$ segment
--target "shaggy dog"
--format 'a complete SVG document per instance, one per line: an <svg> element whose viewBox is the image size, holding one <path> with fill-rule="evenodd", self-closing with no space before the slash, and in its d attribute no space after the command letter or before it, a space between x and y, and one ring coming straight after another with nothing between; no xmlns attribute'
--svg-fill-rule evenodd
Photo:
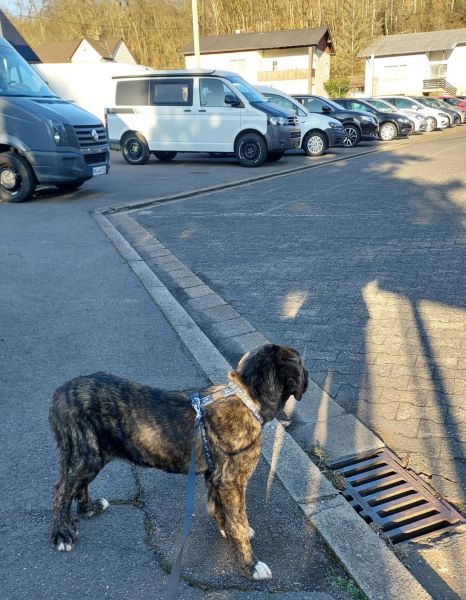
<svg viewBox="0 0 466 600"><path fill-rule="evenodd" d="M71 501L76 500L78 514L82 516L97 515L110 505L105 499L90 499L88 485L105 465L113 459L125 459L136 465L159 468L171 473L187 473L194 436L195 413L187 395L183 392L161 390L129 381L104 372L94 374L76 378L66 383L55 391L50 411L50 422L58 447L60 467L58 479L54 489L51 542L59 550L71 551L77 536L76 522L71 516ZM273 419L292 395L299 401L307 389L308 374L297 351L285 346L269 344L244 355L228 377L229 383L208 388L201 395L211 397L211 402L205 406L205 432L214 466L210 471L200 439L196 448L197 473L205 473L209 511L215 519L221 534L229 540L236 554L242 574L255 579L271 578L269 567L255 558L250 541L254 534L248 523L245 502L246 485L256 467L260 454L262 424Z"/></svg>

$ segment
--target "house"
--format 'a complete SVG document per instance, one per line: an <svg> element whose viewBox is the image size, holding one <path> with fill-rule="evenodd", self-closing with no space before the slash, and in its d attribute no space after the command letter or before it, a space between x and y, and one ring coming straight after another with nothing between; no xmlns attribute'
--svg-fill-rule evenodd
<svg viewBox="0 0 466 600"><path fill-rule="evenodd" d="M27 43L11 22L0 9L0 36L7 40L25 60L31 63L37 63L41 61L37 55Z"/></svg>
<svg viewBox="0 0 466 600"><path fill-rule="evenodd" d="M48 42L36 47L36 51L43 63L95 63L111 61L112 62L120 62L128 64L136 64L136 60L124 42L121 38L107 38L97 39L84 38L75 40Z"/></svg>
<svg viewBox="0 0 466 600"><path fill-rule="evenodd" d="M239 74L252 84L268 85L279 88L288 93L308 93L325 94L324 83L328 80L330 72L330 56L335 52L328 27L315 29L288 30L200 37L200 63L201 68L229 70ZM186 68L196 67L193 42L180 49L185 58Z"/></svg>
<svg viewBox="0 0 466 600"><path fill-rule="evenodd" d="M358 56L366 59L365 72L365 94L370 95L396 94L423 95L446 93L453 94L466 94L466 28L440 31L384 36L377 39Z"/></svg>

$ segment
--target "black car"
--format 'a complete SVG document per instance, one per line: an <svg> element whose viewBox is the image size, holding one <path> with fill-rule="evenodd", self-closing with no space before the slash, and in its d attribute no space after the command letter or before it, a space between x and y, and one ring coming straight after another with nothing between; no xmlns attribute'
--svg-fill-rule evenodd
<svg viewBox="0 0 466 600"><path fill-rule="evenodd" d="M373 140L377 139L379 126L377 118L371 114L364 114L360 112L349 110L329 99L314 95L293 95L309 112L318 113L322 113L335 118L342 122L346 136L343 142L343 146L352 147L359 143L361 139L366 140Z"/></svg>
<svg viewBox="0 0 466 600"><path fill-rule="evenodd" d="M363 99L349 98L339 98L338 103L348 109L359 111L371 112L376 116L379 122L379 138L383 141L391 141L399 135L408 136L413 132L413 126L411 120L407 117L393 112L386 112L374 107Z"/></svg>

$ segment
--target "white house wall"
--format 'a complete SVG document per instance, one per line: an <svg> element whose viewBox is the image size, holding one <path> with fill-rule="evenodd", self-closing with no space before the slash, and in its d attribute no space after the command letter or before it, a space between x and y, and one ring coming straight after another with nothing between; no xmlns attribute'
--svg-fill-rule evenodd
<svg viewBox="0 0 466 600"><path fill-rule="evenodd" d="M259 84L274 87L290 94L309 93L307 74L309 62L308 48L272 49L260 51L227 52L200 55L201 68L226 70L236 72L253 85ZM314 48L314 72L312 93L325 95L323 84L330 76L330 54ZM289 78L285 73L283 79L278 79L280 71L290 71L298 70L306 71L306 76L298 79ZM186 68L195 68L195 56L185 56ZM270 81L266 75L267 71L271 73ZM259 79L259 72L263 75Z"/></svg>
<svg viewBox="0 0 466 600"><path fill-rule="evenodd" d="M231 71L238 73L246 80L253 84L257 81L257 73L261 67L261 56L260 51L248 51L246 52L234 52L228 53L206 54L200 56L201 67L208 69L217 69ZM195 56L185 56L186 68L195 68Z"/></svg>
<svg viewBox="0 0 466 600"><path fill-rule="evenodd" d="M466 45L457 47L442 60L433 60L433 53L425 53L397 56L375 57L373 73L373 86L371 82L371 58L366 58L365 81L365 95L400 94L411 94L420 95L423 91L423 81L431 78L430 65L447 62L447 70L446 81L457 88L457 93L462 94L466 93ZM398 66L398 73L404 76L397 79L389 77L387 73L390 68L395 74Z"/></svg>
<svg viewBox="0 0 466 600"><path fill-rule="evenodd" d="M456 87L458 94L466 94L466 44L461 46L457 46L452 52L448 62L447 75L447 81Z"/></svg>
<svg viewBox="0 0 466 600"><path fill-rule="evenodd" d="M71 61L73 63L94 63L102 61L102 56L94 49L92 45L85 40L83 40L79 45L77 49L73 55Z"/></svg>

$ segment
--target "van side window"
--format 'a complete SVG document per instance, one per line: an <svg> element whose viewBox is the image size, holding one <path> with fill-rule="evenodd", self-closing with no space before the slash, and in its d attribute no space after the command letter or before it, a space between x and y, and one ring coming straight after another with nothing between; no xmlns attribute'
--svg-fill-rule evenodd
<svg viewBox="0 0 466 600"><path fill-rule="evenodd" d="M213 107L230 106L224 103L225 94L232 94L236 95L229 87L220 80L212 78L201 78L199 88L200 96L200 102L201 106Z"/></svg>
<svg viewBox="0 0 466 600"><path fill-rule="evenodd" d="M148 105L149 96L148 92L149 88L149 84L148 80L128 80L126 81L118 81L116 91L116 105L144 106Z"/></svg>
<svg viewBox="0 0 466 600"><path fill-rule="evenodd" d="M186 106L192 106L193 102L193 83L191 79L161 79L151 80L150 95L151 105L156 105L161 106L165 105Z"/></svg>

